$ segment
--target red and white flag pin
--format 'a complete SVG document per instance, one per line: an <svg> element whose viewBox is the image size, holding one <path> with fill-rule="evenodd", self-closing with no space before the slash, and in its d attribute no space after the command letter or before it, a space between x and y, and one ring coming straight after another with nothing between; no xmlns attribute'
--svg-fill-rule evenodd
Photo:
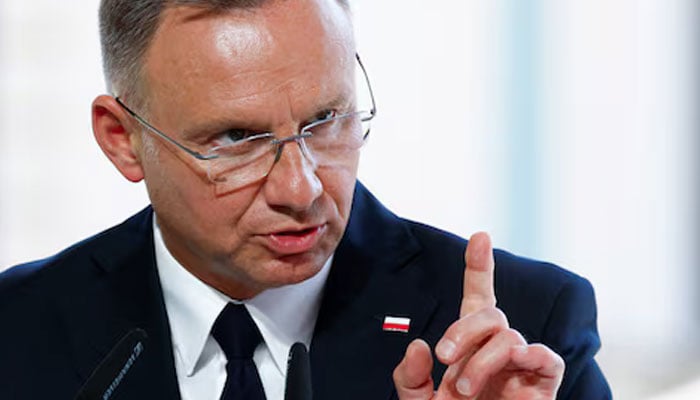
<svg viewBox="0 0 700 400"><path fill-rule="evenodd" d="M384 332L385 331L408 333L410 325L410 318L396 317L389 316L385 316L382 328Z"/></svg>

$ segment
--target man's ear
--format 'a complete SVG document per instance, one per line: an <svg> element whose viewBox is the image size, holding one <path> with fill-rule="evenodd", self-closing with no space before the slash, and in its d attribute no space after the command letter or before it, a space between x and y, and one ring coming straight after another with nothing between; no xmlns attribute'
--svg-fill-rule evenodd
<svg viewBox="0 0 700 400"><path fill-rule="evenodd" d="M116 101L112 96L100 95L92 102L92 125L95 138L102 150L123 176L134 183L143 180L144 175L139 152L141 148L141 138L138 130L134 129L134 124L129 119L130 117Z"/></svg>

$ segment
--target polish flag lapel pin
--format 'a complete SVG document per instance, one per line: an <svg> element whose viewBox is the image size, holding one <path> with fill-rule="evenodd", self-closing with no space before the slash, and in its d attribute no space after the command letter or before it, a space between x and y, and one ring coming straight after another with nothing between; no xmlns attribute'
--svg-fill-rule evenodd
<svg viewBox="0 0 700 400"><path fill-rule="evenodd" d="M383 331L394 332L408 333L410 326L410 318L398 317L389 316L385 316L382 328Z"/></svg>

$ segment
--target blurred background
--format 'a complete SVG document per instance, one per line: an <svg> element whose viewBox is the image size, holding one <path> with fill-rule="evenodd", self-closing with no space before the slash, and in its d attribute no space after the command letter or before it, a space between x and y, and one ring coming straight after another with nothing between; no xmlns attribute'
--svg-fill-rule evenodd
<svg viewBox="0 0 700 400"><path fill-rule="evenodd" d="M526 256L553 261L589 278L596 288L603 348L598 357L618 399L700 399L700 366L698 242L700 235L699 195L700 35L700 4L695 0L478 0L462 1L450 0L354 0L358 44L376 93L379 113L362 160L360 178L396 213L467 236L478 230L490 231L495 245ZM75 242L121 221L149 203L143 186L125 181L109 163L91 137L90 103L103 89L97 28L97 0L0 1L0 271L17 263L50 255Z"/></svg>

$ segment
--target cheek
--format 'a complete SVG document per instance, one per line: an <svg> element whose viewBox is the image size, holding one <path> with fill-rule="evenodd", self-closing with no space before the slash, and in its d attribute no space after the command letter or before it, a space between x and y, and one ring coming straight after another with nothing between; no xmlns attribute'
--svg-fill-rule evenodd
<svg viewBox="0 0 700 400"><path fill-rule="evenodd" d="M205 194L202 190L204 186L199 177L188 169L186 165L177 158L172 156L171 152L161 149L157 157L153 157L153 161L144 163L145 180L151 201L156 208L173 214L176 209L178 214L193 212L191 205L200 201Z"/></svg>
<svg viewBox="0 0 700 400"><path fill-rule="evenodd" d="M250 190L241 190L222 196L216 194L216 186L211 184L206 176L199 175L193 166L176 157L166 150L162 152L161 157L145 167L146 173L146 185L155 210L161 218L166 218L181 231L194 232L193 236L206 237L231 238L231 230L236 230L239 221L250 205L254 196L254 192Z"/></svg>
<svg viewBox="0 0 700 400"><path fill-rule="evenodd" d="M323 184L324 190L332 199L336 206L338 212L343 221L347 221L349 214L353 196L357 172L357 159L352 162L342 167L326 168L322 168L317 171L319 178Z"/></svg>

